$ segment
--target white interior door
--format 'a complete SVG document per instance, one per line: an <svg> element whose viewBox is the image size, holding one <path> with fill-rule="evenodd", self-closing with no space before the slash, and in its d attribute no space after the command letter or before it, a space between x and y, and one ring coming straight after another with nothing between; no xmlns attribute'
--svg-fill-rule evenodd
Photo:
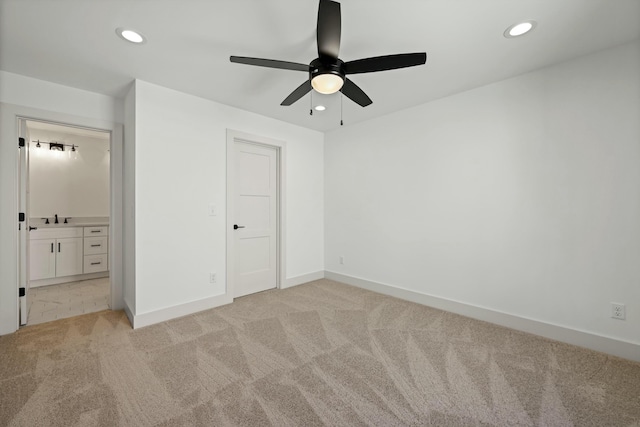
<svg viewBox="0 0 640 427"><path fill-rule="evenodd" d="M276 148L235 141L234 146L235 171L232 232L234 241L234 298L277 287L278 210L278 158Z"/></svg>
<svg viewBox="0 0 640 427"><path fill-rule="evenodd" d="M26 325L28 316L28 306L27 302L28 294L27 262L28 244L27 228L28 224L28 172L29 137L25 119L20 119L19 124L19 137L24 138L24 147L19 147L18 160L18 178L19 182L18 195L18 210L25 215L24 221L19 222L18 249L18 285L19 325Z"/></svg>

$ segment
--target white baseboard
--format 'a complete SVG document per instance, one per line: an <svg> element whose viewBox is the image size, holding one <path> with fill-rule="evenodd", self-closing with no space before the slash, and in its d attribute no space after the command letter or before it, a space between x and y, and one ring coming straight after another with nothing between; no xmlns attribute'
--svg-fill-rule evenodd
<svg viewBox="0 0 640 427"><path fill-rule="evenodd" d="M562 342L582 347L623 358L640 362L640 345L599 335L509 314L417 292L330 271L325 271L325 278L398 298L472 318L488 322Z"/></svg>
<svg viewBox="0 0 640 427"><path fill-rule="evenodd" d="M181 317L205 310L228 304L233 302L233 298L226 295L221 295L204 299L145 313L133 315L125 302L125 311L134 329L162 322L176 318ZM286 279L281 285L281 289L287 288L312 281L324 278L325 271L320 271Z"/></svg>
<svg viewBox="0 0 640 427"><path fill-rule="evenodd" d="M47 279L35 280L29 282L29 288L33 288L52 285L65 283L108 277L110 274L108 270L103 272L91 273L69 276L59 277Z"/></svg>
<svg viewBox="0 0 640 427"><path fill-rule="evenodd" d="M129 320L129 321L133 328L134 321L134 317L130 307L126 300L125 302L124 300L124 310L126 315Z"/></svg>
<svg viewBox="0 0 640 427"><path fill-rule="evenodd" d="M162 309L140 314L130 315L129 310L125 309L128 316L134 329L147 326L177 318L231 303L234 299L224 293L223 295L211 297Z"/></svg>
<svg viewBox="0 0 640 427"><path fill-rule="evenodd" d="M319 271L298 276L291 278L285 279L284 283L281 284L280 289L284 289L306 283L324 278L325 274L324 270Z"/></svg>

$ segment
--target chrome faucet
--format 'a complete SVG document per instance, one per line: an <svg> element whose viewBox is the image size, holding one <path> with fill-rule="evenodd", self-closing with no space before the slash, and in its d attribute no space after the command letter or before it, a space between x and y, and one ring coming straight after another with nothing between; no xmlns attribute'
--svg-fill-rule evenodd
<svg viewBox="0 0 640 427"><path fill-rule="evenodd" d="M55 219L54 223L57 224L59 223L58 216L59 215L55 214Z"/></svg>

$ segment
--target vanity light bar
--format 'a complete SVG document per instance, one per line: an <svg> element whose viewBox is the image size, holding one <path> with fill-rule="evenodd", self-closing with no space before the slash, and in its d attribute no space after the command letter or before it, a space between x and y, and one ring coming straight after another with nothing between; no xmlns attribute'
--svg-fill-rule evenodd
<svg viewBox="0 0 640 427"><path fill-rule="evenodd" d="M49 142L37 140L32 140L31 142L37 143L36 147L40 147L40 144L49 144L49 149L52 150L56 150L63 151L66 149L63 147L72 147L70 148L75 149L79 148L79 145L75 144L66 144L53 141Z"/></svg>

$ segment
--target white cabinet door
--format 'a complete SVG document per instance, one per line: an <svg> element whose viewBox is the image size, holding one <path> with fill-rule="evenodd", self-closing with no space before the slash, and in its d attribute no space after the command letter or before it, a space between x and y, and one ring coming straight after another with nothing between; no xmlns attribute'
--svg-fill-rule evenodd
<svg viewBox="0 0 640 427"><path fill-rule="evenodd" d="M83 273L83 238L62 238L56 240L56 277L60 277L74 275Z"/></svg>
<svg viewBox="0 0 640 427"><path fill-rule="evenodd" d="M36 280L56 277L56 264L55 239L44 239L42 240L31 240L29 252L30 253L29 264L30 280Z"/></svg>

